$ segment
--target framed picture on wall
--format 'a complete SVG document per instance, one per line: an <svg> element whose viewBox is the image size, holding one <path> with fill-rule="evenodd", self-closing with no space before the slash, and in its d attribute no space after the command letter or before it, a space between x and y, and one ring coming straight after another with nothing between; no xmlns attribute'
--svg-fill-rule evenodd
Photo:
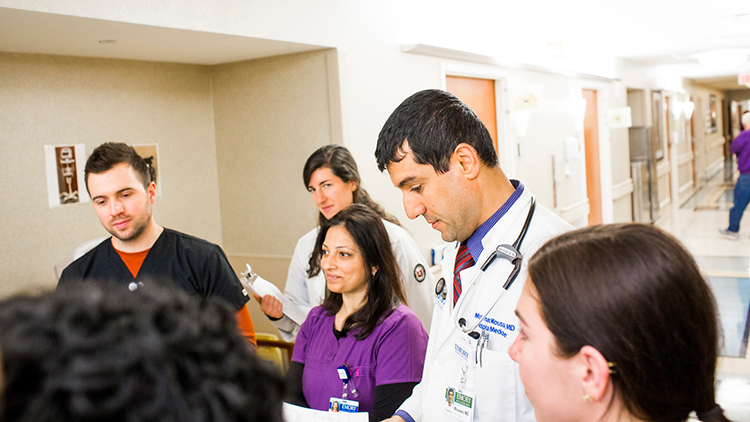
<svg viewBox="0 0 750 422"><path fill-rule="evenodd" d="M717 132L718 128L717 122L718 112L716 101L716 96L712 94L709 99L709 103L706 107L706 133L708 134Z"/></svg>
<svg viewBox="0 0 750 422"><path fill-rule="evenodd" d="M85 158L85 147L82 143L74 145L48 145L44 147L46 174L48 190L48 204L50 208L90 201L88 195L83 185Z"/></svg>

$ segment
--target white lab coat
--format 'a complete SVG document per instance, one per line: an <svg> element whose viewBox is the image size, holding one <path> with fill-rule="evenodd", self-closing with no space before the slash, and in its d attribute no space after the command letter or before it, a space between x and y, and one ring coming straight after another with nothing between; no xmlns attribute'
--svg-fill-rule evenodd
<svg viewBox="0 0 750 422"><path fill-rule="evenodd" d="M405 229L386 220L382 220L390 238L391 244L403 277L405 294L409 306L419 318L428 332L434 305L434 290L435 280L428 264L411 236ZM306 272L319 230L318 226L299 239L290 264L284 293L307 314L310 309L324 303L326 282L322 271L314 277L308 278ZM284 315L280 320L273 322L280 332L285 341L294 342L300 326ZM417 277L417 266L421 266L421 277Z"/></svg>
<svg viewBox="0 0 750 422"><path fill-rule="evenodd" d="M411 397L406 400L399 409L407 412L416 421L429 421L454 420L445 410L445 395L447 386L460 387L461 369L466 363L468 367L464 388L475 393L474 421L535 421L534 412L524 392L517 366L507 353L517 335L519 323L514 311L527 277L527 265L530 256L550 238L572 229L571 225L538 203L531 224L520 249L523 258L521 271L513 284L489 314L483 325L492 327L506 333L506 337L490 331L490 346L482 352L483 366L471 365L469 361L474 362L475 347L470 347L468 362L453 349L458 337L469 337L454 325L453 292L453 271L457 247L449 248L444 257L442 275L446 282L447 296L444 302L439 294L436 298L422 381L415 388ZM484 313L497 297L513 266L508 260L496 259L470 292L468 286L487 258L499 244L513 245L521 230L529 209L531 194L525 189L522 195L482 240L484 249L476 265L461 272L462 295L468 295L460 309L460 316L465 318L470 328L478 318L475 313Z"/></svg>

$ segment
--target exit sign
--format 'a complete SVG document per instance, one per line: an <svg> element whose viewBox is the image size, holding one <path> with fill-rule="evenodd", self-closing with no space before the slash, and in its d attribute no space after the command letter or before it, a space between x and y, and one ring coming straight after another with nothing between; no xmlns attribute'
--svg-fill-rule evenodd
<svg viewBox="0 0 750 422"><path fill-rule="evenodd" d="M745 85L750 86L750 73L746 73L742 74L739 74L738 77L738 84L741 85Z"/></svg>

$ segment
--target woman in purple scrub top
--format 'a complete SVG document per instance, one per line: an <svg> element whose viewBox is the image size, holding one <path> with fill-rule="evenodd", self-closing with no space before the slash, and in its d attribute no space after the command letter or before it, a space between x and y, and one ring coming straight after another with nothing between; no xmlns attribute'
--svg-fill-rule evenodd
<svg viewBox="0 0 750 422"><path fill-rule="evenodd" d="M323 271L329 292L322 305L313 308L298 334L291 364L287 376L290 403L327 411L334 399L341 402L340 411L352 410L351 404L360 412L369 412L369 421L379 421L391 416L421 379L427 343L427 334L416 315L407 307L400 278L400 273L387 232L380 218L365 205L353 204L322 224L309 264L309 277Z"/></svg>
<svg viewBox="0 0 750 422"><path fill-rule="evenodd" d="M354 203L366 205L378 214L385 227L400 270L404 293L408 299L410 308L416 313L427 330L429 330L434 302L434 279L427 262L410 234L400 226L397 219L388 213L372 199L363 187L357 165L349 150L339 145L326 145L316 150L306 161L303 171L303 181L319 211L319 225L323 224L343 209ZM326 282L322 273L318 272L309 275L309 262L319 231L318 226L298 239L289 267L284 294L306 314L314 307L324 303L326 292ZM282 302L272 295L265 295L261 301L261 311L265 313L276 327L285 341L294 342L301 326L284 314Z"/></svg>

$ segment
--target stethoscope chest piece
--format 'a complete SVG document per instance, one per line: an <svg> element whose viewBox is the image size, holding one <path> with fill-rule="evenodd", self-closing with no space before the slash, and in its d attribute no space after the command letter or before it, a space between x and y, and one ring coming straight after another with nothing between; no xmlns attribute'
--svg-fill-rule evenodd
<svg viewBox="0 0 750 422"><path fill-rule="evenodd" d="M447 296L447 291L445 287L446 283L444 278L442 276L437 282L435 288L435 294L437 295L441 295L444 300Z"/></svg>

